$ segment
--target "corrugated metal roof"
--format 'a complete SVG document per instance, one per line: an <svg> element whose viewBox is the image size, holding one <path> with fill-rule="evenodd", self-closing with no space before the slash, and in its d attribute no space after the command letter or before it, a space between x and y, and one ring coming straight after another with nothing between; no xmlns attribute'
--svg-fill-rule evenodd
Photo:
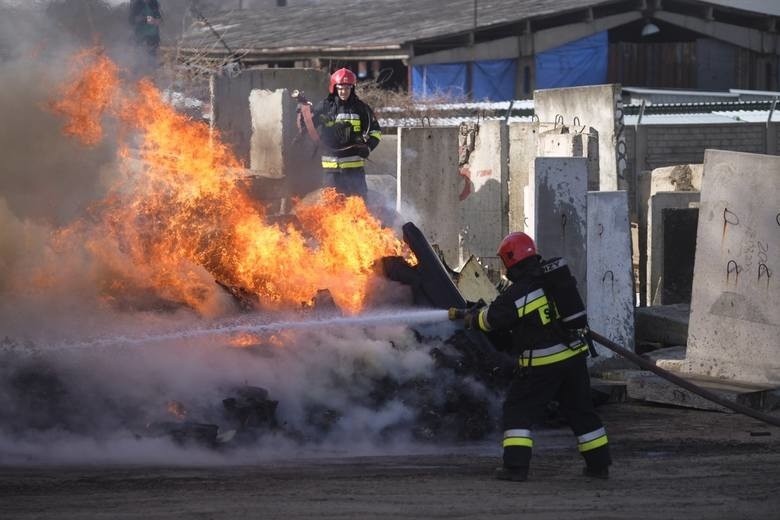
<svg viewBox="0 0 780 520"><path fill-rule="evenodd" d="M276 7L264 9L260 12L244 10L209 16L210 23L234 51L271 52L297 52L309 50L382 49L400 49L404 43L453 34L466 33L474 28L474 0L415 0L385 0L370 2L355 0L345 0L337 6L331 4L300 7ZM526 19L581 9L610 2L598 0L478 0L477 24L481 27L511 23ZM216 47L217 41L209 28L204 25L191 28L180 43L183 48Z"/></svg>
<svg viewBox="0 0 780 520"><path fill-rule="evenodd" d="M737 123L742 122L733 118L721 114L711 113L687 113L685 114L663 114L643 115L641 122L642 125L673 125L696 124L712 124ZM624 124L628 126L633 126L637 124L638 115L626 115L624 118Z"/></svg>
<svg viewBox="0 0 780 520"><path fill-rule="evenodd" d="M233 51L260 54L310 53L382 50L401 50L406 43L471 32L476 26L482 29L553 15L559 15L596 6L623 3L618 0L482 0L472 0L381 0L377 1L343 0L343 2L300 6L271 7L260 10L236 10L209 16L210 23ZM212 49L219 52L224 50L208 27L202 24L192 28L182 39L180 48L192 50ZM768 0L775 5L761 5L761 0L744 0L712 1L706 0L695 4L727 5L731 8L754 12L775 14L777 0ZM476 24L474 9L475 4L477 8Z"/></svg>

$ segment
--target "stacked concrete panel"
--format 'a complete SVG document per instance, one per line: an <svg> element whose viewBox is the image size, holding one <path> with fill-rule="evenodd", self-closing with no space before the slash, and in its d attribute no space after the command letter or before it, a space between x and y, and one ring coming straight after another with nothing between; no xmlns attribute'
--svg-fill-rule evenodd
<svg viewBox="0 0 780 520"><path fill-rule="evenodd" d="M291 153L290 145L298 129L293 132L297 102L292 99L287 89L269 90L261 90L257 89L251 91L249 98L249 105L252 129L250 141L250 169L265 177L280 178L286 175L285 158Z"/></svg>
<svg viewBox="0 0 780 520"><path fill-rule="evenodd" d="M587 198L587 309L590 328L631 350L634 348L634 298L628 201L628 194L625 190L614 192L588 192ZM612 352L603 347L597 347L600 354L612 356Z"/></svg>
<svg viewBox="0 0 780 520"><path fill-rule="evenodd" d="M609 191L628 189L626 174L628 158L622 110L620 104L621 86L615 84L543 90L534 91L534 107L536 115L543 121L554 121L563 118L565 124L577 125L582 124L594 128L599 136L599 185L601 190Z"/></svg>
<svg viewBox="0 0 780 520"><path fill-rule="evenodd" d="M542 157L588 157L588 191L599 191L599 164L598 135L595 129L586 127L575 127L557 126L553 129L538 133L537 156Z"/></svg>
<svg viewBox="0 0 780 520"><path fill-rule="evenodd" d="M458 229L459 216L458 214L460 197L467 185L466 180L458 172L458 128L400 128L398 136L398 160L396 209L405 219L415 222L431 244L435 244L441 252L446 262L451 266L458 266L463 262Z"/></svg>
<svg viewBox="0 0 780 520"><path fill-rule="evenodd" d="M586 299L587 278L586 274L587 258L586 254L587 236L587 188L588 158L552 158L540 157L535 160L533 184L530 188L534 192L533 207L533 235L540 253L547 258L560 256L566 258L584 297Z"/></svg>
<svg viewBox="0 0 780 520"><path fill-rule="evenodd" d="M698 224L696 258L690 321L686 357L683 361L665 360L657 362L663 367L676 369L691 376L712 377L756 386L777 387L780 382L780 280L777 275L780 271L780 207L780 157L709 150L705 153L704 172Z"/></svg>
<svg viewBox="0 0 780 520"><path fill-rule="evenodd" d="M528 231L527 218L524 201L537 150L538 135L540 131L540 123L536 122L529 123L514 123L509 125L508 132L509 147L508 154L508 230L513 231Z"/></svg>
<svg viewBox="0 0 780 520"><path fill-rule="evenodd" d="M488 121L479 125L473 149L468 156L466 163L460 166L459 173L463 180L463 188L458 197L459 203L458 211L462 254L461 263L473 254L493 268L497 268L496 248L508 231L507 214L507 165L508 135L507 126L499 121Z"/></svg>
<svg viewBox="0 0 780 520"><path fill-rule="evenodd" d="M241 160L249 165L252 128L251 117L248 109L251 90L270 90L285 89L303 91L312 102L317 102L327 94L328 82L328 74L322 71L311 69L276 69L259 69L245 71L234 77L224 76L213 76L211 89L212 115L212 124L220 133Z"/></svg>

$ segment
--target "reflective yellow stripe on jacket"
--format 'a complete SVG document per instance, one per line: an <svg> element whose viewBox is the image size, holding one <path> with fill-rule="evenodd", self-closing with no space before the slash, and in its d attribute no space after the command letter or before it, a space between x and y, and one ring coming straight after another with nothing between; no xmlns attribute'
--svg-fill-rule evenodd
<svg viewBox="0 0 780 520"><path fill-rule="evenodd" d="M528 351L518 360L521 367L533 366L543 366L563 361L582 353L587 352L588 348L586 344L578 340L568 345L560 343L546 348Z"/></svg>
<svg viewBox="0 0 780 520"><path fill-rule="evenodd" d="M344 157L326 156L322 156L321 164L324 169L340 169L359 168L364 167L365 161L362 157L355 155Z"/></svg>
<svg viewBox="0 0 780 520"><path fill-rule="evenodd" d="M516 300L515 304L518 310L518 317L522 317L531 313L538 310L541 323L545 325L551 322L551 312L549 302L543 289L538 289L529 293L523 297Z"/></svg>

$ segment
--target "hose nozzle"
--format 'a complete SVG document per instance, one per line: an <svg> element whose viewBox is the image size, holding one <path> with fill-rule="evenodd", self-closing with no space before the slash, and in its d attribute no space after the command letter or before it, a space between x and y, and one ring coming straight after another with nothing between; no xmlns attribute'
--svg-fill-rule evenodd
<svg viewBox="0 0 780 520"><path fill-rule="evenodd" d="M451 321L462 319L465 317L466 311L465 309L461 309L453 307L448 309L448 316L449 320L453 320Z"/></svg>

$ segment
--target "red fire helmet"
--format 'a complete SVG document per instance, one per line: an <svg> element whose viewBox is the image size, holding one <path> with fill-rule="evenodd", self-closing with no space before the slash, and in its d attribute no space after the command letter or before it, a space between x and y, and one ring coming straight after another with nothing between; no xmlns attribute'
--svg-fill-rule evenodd
<svg viewBox="0 0 780 520"><path fill-rule="evenodd" d="M508 269L524 259L537 255L536 247L532 238L523 232L513 232L506 236L502 241L498 249L497 253L505 266Z"/></svg>
<svg viewBox="0 0 780 520"><path fill-rule="evenodd" d="M334 93L335 86L338 84L346 84L350 85L354 87L357 82L357 78L355 74L350 70L345 68L341 68L333 73L330 77L330 82L329 91L331 94Z"/></svg>

